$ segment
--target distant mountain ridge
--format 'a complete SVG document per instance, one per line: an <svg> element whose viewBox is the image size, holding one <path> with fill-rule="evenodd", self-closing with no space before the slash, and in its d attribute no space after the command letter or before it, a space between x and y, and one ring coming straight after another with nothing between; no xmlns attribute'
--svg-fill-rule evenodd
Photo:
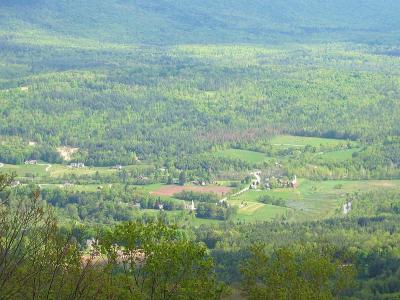
<svg viewBox="0 0 400 300"><path fill-rule="evenodd" d="M347 41L379 43L382 37L398 41L400 34L400 1L388 0L319 0L253 0L161 0L155 1L141 0L3 0L0 3L0 31L1 35L23 32L39 32L44 34L96 40L104 42L121 43L165 44L202 43L276 43L310 41Z"/></svg>

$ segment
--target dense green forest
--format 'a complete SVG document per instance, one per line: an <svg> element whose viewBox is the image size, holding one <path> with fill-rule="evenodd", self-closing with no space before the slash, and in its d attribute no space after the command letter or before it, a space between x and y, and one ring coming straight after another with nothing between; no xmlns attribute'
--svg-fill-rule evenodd
<svg viewBox="0 0 400 300"><path fill-rule="evenodd" d="M257 0L253 1L235 0L156 0L1 0L0 5L0 299L372 299L398 299L400 295L400 17L400 2L393 0Z"/></svg>
<svg viewBox="0 0 400 300"><path fill-rule="evenodd" d="M20 36L30 32L36 32L52 37L80 38L104 42L119 43L171 44L184 43L274 43L307 41L311 42L323 40L329 42L333 40L376 43L386 41L398 42L398 36L400 25L397 15L400 6L398 2L393 0L363 0L339 0L335 1L319 0L284 0L251 1L237 0L176 1L172 0L155 1L131 0L109 0L105 1L85 0L61 1L47 0L3 0L1 4L1 24L2 31Z"/></svg>
<svg viewBox="0 0 400 300"><path fill-rule="evenodd" d="M111 50L90 50L42 46L23 46L12 42L2 42L2 62L5 66L2 73L1 108L2 160L11 163L20 163L27 159L36 157L51 162L60 161L55 148L61 146L79 147L80 151L76 158L90 165L132 164L137 155L140 159L156 159L195 154L211 150L217 145L258 140L280 132L295 134L359 140L368 145L371 141L383 144L384 137L398 135L400 122L397 102L399 73L397 57L362 52L344 45L317 46L288 49L241 46L187 46L156 50L147 48ZM38 144L37 149L10 148L9 143L16 144L15 137L22 138L22 144L32 140Z"/></svg>

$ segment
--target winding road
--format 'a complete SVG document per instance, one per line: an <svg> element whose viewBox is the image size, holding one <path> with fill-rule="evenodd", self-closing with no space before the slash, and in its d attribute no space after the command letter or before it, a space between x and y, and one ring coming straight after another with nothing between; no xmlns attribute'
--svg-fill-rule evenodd
<svg viewBox="0 0 400 300"><path fill-rule="evenodd" d="M234 197L239 195L249 190L250 188L249 184L247 187L231 195L230 196L230 197ZM258 174L261 174L257 171L251 173L250 174L254 176L258 182L261 182L261 176ZM228 198L227 196L219 201L220 203L225 202L229 199Z"/></svg>
<svg viewBox="0 0 400 300"><path fill-rule="evenodd" d="M43 166L47 166L45 170L46 172L50 172L49 171L52 166L51 164L39 164L37 165Z"/></svg>

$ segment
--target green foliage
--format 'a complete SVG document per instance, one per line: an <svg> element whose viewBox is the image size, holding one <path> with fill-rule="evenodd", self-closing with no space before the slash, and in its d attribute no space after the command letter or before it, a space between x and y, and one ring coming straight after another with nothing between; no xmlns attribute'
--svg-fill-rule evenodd
<svg viewBox="0 0 400 300"><path fill-rule="evenodd" d="M179 178L179 185L183 186L184 185L185 185L187 179L186 178L186 174L183 170L181 173L180 171Z"/></svg>
<svg viewBox="0 0 400 300"><path fill-rule="evenodd" d="M400 8L397 2L388 0L377 1L371 0L343 0L331 2L327 1L305 0L301 1L291 0L280 1L276 0L251 2L240 0L229 1L225 0L212 1L206 0L201 2L168 0L154 3L139 0L131 1L104 0L100 1L88 0L59 1L51 0L30 1L26 0L6 0L1 3L1 29L9 31L40 33L49 42L54 42L55 37L67 37L73 41L80 39L102 42L159 44L196 43L272 43L295 42L306 40L310 42L340 40L379 42L383 39L397 41L396 35L400 26L396 13Z"/></svg>
<svg viewBox="0 0 400 300"><path fill-rule="evenodd" d="M213 193L204 193L192 191L182 191L173 195L174 197L175 198L188 201L204 202L211 203L216 203L218 202L220 198L217 194Z"/></svg>
<svg viewBox="0 0 400 300"><path fill-rule="evenodd" d="M120 299L128 297L132 299L220 299L224 287L217 283L213 267L213 262L205 246L188 240L182 232L161 223L122 223L114 228L103 233L100 241L93 241L92 248L85 253L81 251L78 244L69 236L64 236L57 227L57 223L39 199L40 193L36 191L30 199L22 198L12 199L11 204L0 203L0 277L1 297L7 299L22 299L26 298L45 299ZM0 186L5 186L7 179L0 178ZM76 234L77 230L70 231Z"/></svg>
<svg viewBox="0 0 400 300"><path fill-rule="evenodd" d="M251 257L245 262L243 267L244 283L244 288L250 299L335 299L339 294L352 286L352 281L355 273L353 268L345 258L338 257L334 250L328 247L320 249L313 247L301 247L297 249L283 248L275 250L271 256L266 255L264 247L256 245L251 248Z"/></svg>
<svg viewBox="0 0 400 300"><path fill-rule="evenodd" d="M263 195L257 200L265 204L269 204L278 206L282 206L284 207L286 206L286 202L285 200L281 198L277 198L271 195Z"/></svg>
<svg viewBox="0 0 400 300"><path fill-rule="evenodd" d="M2 65L19 64L25 71L0 74L0 133L6 137L0 148L0 161L18 163L28 158L37 158L54 162L61 160L54 150L61 145L80 148L75 160L98 166L130 165L135 154L139 160L164 161L181 170L201 170L200 174L207 178L212 171L252 169L254 165L275 160L277 156L295 156L297 150L305 152L301 161L306 165L318 159L318 155L305 147L309 144L324 153L343 150L334 147L347 144L347 139L359 139L362 145L371 146L371 150L352 159L343 161L332 159L327 174L334 168L377 169L373 162L366 159L371 151L377 154L376 161L386 167L396 165L395 146L384 145L382 137L397 136L400 112L395 102L399 70L396 57L376 55L377 48L372 47L361 50L356 46L335 44L327 45L280 47L270 48L258 46L194 46L120 48L85 48L82 44L72 48L61 45L52 47L34 45L32 41L22 44L12 38L0 47ZM299 139L303 147L297 149L274 146L274 138L267 144L258 143L282 132L290 134L346 139L341 141L295 137L278 137L278 144L297 144ZM234 146L241 149L232 153L220 150ZM373 150L382 147L393 153L388 157L383 150ZM35 147L28 147L28 141L37 142ZM242 150L255 150L261 153L246 152Z"/></svg>
<svg viewBox="0 0 400 300"><path fill-rule="evenodd" d="M103 0L3 0L0 5L0 169L15 172L22 184L37 183L46 188L39 197L36 185L7 189L15 177L0 174L0 297L10 298L57 299L93 298L100 299L218 299L222 294L215 275L231 282L240 280L237 264L249 255L246 249L255 243L264 242L266 247L253 246L253 253L243 268L247 295L256 299L330 299L334 297L369 299L394 298L400 294L399 182L391 179L400 178L399 34L398 1L352 0L323 1L309 0L262 1L226 0L183 1ZM177 197L198 202L195 215L213 226L191 229L199 220L184 211L184 201L148 194L162 183L200 179L210 182L221 180L239 182L255 169L260 169L267 177L287 178L297 174L301 185L297 188L243 193L220 205L215 205L216 196L182 192ZM56 149L61 146L80 148L72 159L98 168L73 170L61 165L17 166L30 158L54 164L63 162ZM105 254L82 252L86 239L95 235L95 228L81 229L79 223L102 225L141 219L109 228L98 247ZM43 202L51 203L66 227L60 232ZM358 270L357 285L346 293L342 293L353 267ZM179 224L180 230L149 221L158 218L166 222L174 218ZM352 202L352 210L344 217L340 206L346 201ZM70 190L53 188L68 181L76 186ZM213 265L209 252L201 241L211 248L217 264ZM123 164L123 170L105 168ZM350 264L343 253L352 253ZM242 183L249 183L253 178L249 176Z"/></svg>
<svg viewBox="0 0 400 300"><path fill-rule="evenodd" d="M205 247L186 239L180 232L161 223L153 223L145 224L137 222L117 225L115 229L109 233L100 241L102 250L115 263L116 281L119 287L129 291L128 295L132 298L149 299L219 299L222 292L221 287L216 283L212 260Z"/></svg>
<svg viewBox="0 0 400 300"><path fill-rule="evenodd" d="M216 203L207 203L201 202L197 204L196 213L196 217L201 218L211 219L224 220L228 220L235 215L237 211L236 207L227 206L222 204L223 205L216 205Z"/></svg>

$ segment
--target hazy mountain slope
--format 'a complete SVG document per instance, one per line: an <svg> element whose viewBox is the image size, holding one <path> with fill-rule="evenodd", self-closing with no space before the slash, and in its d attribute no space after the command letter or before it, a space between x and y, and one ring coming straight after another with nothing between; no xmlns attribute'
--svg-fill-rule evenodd
<svg viewBox="0 0 400 300"><path fill-rule="evenodd" d="M33 30L37 32L112 42L154 43L158 44L179 43L256 42L260 43L310 40L344 40L378 42L385 36L389 39L397 39L400 28L400 19L398 15L400 8L400 2L393 0L338 0L334 1L322 0L263 0L246 1L242 0L160 0L156 1L140 0L7 0L1 0L0 5L0 26L2 34Z"/></svg>

